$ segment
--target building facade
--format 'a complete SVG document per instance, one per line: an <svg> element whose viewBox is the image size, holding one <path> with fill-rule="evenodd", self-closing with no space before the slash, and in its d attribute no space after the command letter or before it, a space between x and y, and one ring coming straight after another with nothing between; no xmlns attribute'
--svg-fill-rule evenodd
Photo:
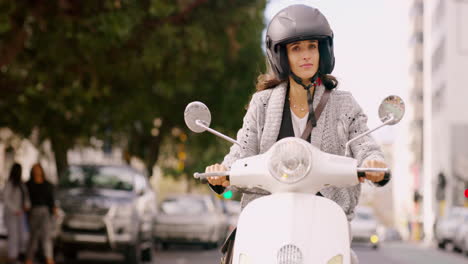
<svg viewBox="0 0 468 264"><path fill-rule="evenodd" d="M423 75L424 91L423 95L424 105L423 141L424 145L423 157L424 167L424 227L428 240L432 238L434 221L450 207L466 205L464 191L468 186L468 123L468 112L467 108L468 84L468 0L425 0L424 5L424 17L423 34L424 38Z"/></svg>

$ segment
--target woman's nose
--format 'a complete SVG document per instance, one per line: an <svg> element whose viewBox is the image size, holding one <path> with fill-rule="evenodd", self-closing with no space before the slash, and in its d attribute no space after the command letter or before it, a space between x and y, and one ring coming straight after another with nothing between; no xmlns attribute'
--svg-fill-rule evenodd
<svg viewBox="0 0 468 264"><path fill-rule="evenodd" d="M306 61L311 59L311 57L310 53L306 52L305 51L302 55L303 60Z"/></svg>

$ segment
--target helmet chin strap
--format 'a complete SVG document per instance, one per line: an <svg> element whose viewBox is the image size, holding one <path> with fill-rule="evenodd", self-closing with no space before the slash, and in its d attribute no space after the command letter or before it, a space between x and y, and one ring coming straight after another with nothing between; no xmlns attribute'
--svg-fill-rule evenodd
<svg viewBox="0 0 468 264"><path fill-rule="evenodd" d="M310 82L312 82L308 85L303 84L302 79L296 75L291 71L290 70L290 74L295 82L300 85L306 90L309 91L309 90L313 85L315 88L316 84L316 82L319 74L318 70L310 79Z"/></svg>
<svg viewBox="0 0 468 264"><path fill-rule="evenodd" d="M306 90L307 90L308 103L309 111L308 122L311 122L313 127L316 127L317 123L317 122L313 107L313 102L316 89L316 82L319 74L318 70L310 79L311 84L307 85L303 84L302 79L296 75L291 71L290 70L290 74L293 79L296 83L300 85ZM313 93L312 95L309 88L314 87Z"/></svg>

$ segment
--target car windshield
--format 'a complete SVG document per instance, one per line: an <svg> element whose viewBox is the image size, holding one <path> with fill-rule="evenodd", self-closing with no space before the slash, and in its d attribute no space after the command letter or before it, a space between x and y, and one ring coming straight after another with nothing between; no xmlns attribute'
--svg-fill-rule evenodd
<svg viewBox="0 0 468 264"><path fill-rule="evenodd" d="M73 166L68 169L68 171L60 181L60 186L64 188L76 188L81 187L92 188L96 188L131 191L133 188L134 172L128 169L117 167L97 167Z"/></svg>
<svg viewBox="0 0 468 264"><path fill-rule="evenodd" d="M372 214L365 212L357 212L357 214L356 214L358 219L363 220L372 220L374 218Z"/></svg>
<svg viewBox="0 0 468 264"><path fill-rule="evenodd" d="M461 217L462 215L462 211L458 208L452 208L449 212L445 217L445 218L449 220L453 219L457 219Z"/></svg>
<svg viewBox="0 0 468 264"><path fill-rule="evenodd" d="M173 199L167 199L161 203L161 208L162 212L169 215L197 215L205 213L207 209L206 205L203 200L199 199L187 198L175 198Z"/></svg>

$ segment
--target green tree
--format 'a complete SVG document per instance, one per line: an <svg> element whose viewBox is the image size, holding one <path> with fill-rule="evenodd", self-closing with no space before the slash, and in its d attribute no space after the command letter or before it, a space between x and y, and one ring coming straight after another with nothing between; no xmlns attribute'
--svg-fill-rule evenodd
<svg viewBox="0 0 468 264"><path fill-rule="evenodd" d="M203 101L213 109L213 122L232 136L239 126L244 112L240 106L247 104L249 95L253 92L255 76L263 67L262 52L260 46L260 35L263 28L263 12L265 0L220 1L216 0L129 0L75 1L71 0L51 1L0 1L0 112L0 126L8 126L20 135L28 136L34 127L38 129L41 140L50 139L55 153L59 172L67 165L66 151L79 142L86 143L90 137L100 138L112 143L126 145L127 153L142 158L150 170L158 159L162 141L177 127L187 133L183 121L183 111L187 103L194 100ZM217 141L212 137L190 136L186 144L189 157ZM216 150L206 160L219 158L222 151ZM156 129L154 122L157 117L163 121Z"/></svg>

